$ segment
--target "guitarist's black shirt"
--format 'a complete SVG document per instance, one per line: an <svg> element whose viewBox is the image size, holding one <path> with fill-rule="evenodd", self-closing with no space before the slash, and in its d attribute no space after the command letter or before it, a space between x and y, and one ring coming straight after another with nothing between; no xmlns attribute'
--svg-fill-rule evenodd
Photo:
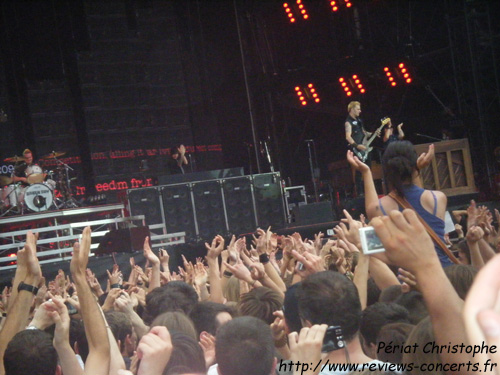
<svg viewBox="0 0 500 375"><path fill-rule="evenodd" d="M351 136L354 141L358 144L362 144L364 137L364 131L363 133L364 128L362 120L358 117L357 119L353 119L350 115L346 119L346 120L351 126Z"/></svg>

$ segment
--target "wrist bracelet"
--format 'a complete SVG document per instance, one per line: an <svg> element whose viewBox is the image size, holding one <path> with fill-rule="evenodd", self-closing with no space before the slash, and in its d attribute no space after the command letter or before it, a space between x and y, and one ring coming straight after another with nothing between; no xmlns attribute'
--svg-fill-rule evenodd
<svg viewBox="0 0 500 375"><path fill-rule="evenodd" d="M37 294L39 289L38 287L26 284L24 282L20 282L18 286L18 292L22 291L23 290L33 293L35 295Z"/></svg>
<svg viewBox="0 0 500 375"><path fill-rule="evenodd" d="M116 288L121 289L121 285L119 283L115 283L110 285L110 289L112 289Z"/></svg>
<svg viewBox="0 0 500 375"><path fill-rule="evenodd" d="M354 148L357 148L358 144L357 143L353 143L350 145Z"/></svg>
<svg viewBox="0 0 500 375"><path fill-rule="evenodd" d="M265 264L269 262L269 257L267 253L264 253L259 255L259 261L263 264Z"/></svg>
<svg viewBox="0 0 500 375"><path fill-rule="evenodd" d="M223 273L223 276L229 278L233 275L230 271L225 270Z"/></svg>

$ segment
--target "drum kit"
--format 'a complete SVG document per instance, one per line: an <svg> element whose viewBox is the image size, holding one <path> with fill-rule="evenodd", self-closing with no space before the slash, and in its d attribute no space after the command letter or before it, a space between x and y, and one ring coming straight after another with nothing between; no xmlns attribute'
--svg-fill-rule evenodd
<svg viewBox="0 0 500 375"><path fill-rule="evenodd" d="M41 212L53 208L57 209L79 207L78 203L73 197L71 187L71 183L76 177L70 178L70 172L75 170L57 158L59 158L67 153L54 151L41 157L41 162L54 160L56 163L55 171L49 170L44 170L37 164L32 164L28 165L24 157L16 156L3 159L8 163L14 163L14 173L10 176L0 175L0 216L4 216L10 213L15 214L24 214L26 209L29 212ZM13 177L24 174L26 175L26 183L22 182L15 182ZM61 194L56 194L56 190Z"/></svg>

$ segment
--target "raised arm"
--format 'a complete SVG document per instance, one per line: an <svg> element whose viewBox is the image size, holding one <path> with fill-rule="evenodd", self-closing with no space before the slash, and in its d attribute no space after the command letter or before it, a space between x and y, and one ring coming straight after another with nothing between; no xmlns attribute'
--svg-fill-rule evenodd
<svg viewBox="0 0 500 375"><path fill-rule="evenodd" d="M24 329L27 323L31 305L36 294L42 275L38 260L36 256L36 238L30 230L27 234L26 242L24 248L17 252L18 262L26 266L23 280L20 283L20 289L17 295L10 305L7 317L0 333L0 375L4 375L3 357L8 344L15 334Z"/></svg>
<svg viewBox="0 0 500 375"><path fill-rule="evenodd" d="M432 240L419 220L413 210L406 209L402 213L395 210L390 212L389 216L373 218L372 224L386 251L384 255L386 261L398 265L414 274L425 301L431 320L437 345L458 345L467 342L461 317L463 303L446 276L436 254ZM441 358L443 363L451 364L456 363L467 363L473 357L465 353L449 353L442 351ZM467 369L463 369L452 373L468 374Z"/></svg>
<svg viewBox="0 0 500 375"><path fill-rule="evenodd" d="M370 168L365 164L358 159L351 151L347 151L347 159L349 163L354 168L359 171L362 175L364 183L365 199L365 208L369 219L370 219L376 216L382 216L382 213L379 207L378 196L375 186Z"/></svg>
<svg viewBox="0 0 500 375"><path fill-rule="evenodd" d="M70 266L72 276L78 295L81 309L81 313L85 328L86 335L89 346L89 353L85 365L85 374L98 375L108 375L110 366L110 346L106 324L99 306L86 280L86 271L91 242L91 232L90 227L86 227L83 232L81 243L76 242L73 247L73 255Z"/></svg>

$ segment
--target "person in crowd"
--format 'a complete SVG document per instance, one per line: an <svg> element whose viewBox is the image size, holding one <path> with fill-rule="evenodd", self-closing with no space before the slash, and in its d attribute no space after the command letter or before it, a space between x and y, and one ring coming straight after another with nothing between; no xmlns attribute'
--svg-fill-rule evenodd
<svg viewBox="0 0 500 375"><path fill-rule="evenodd" d="M175 145L170 148L170 156L167 161L167 165L169 174L185 174L186 172L185 168L188 164L188 161L186 157L186 150L185 146L181 144L182 145Z"/></svg>
<svg viewBox="0 0 500 375"><path fill-rule="evenodd" d="M418 157L412 144L407 141L395 141L388 146L383 155L382 165L385 178L389 186L390 194L379 199L374 183L370 168L359 160L350 150L347 154L347 158L350 164L363 175L365 190L365 201L366 213L370 219L379 216L386 215L393 210L402 210L401 204L405 203L412 207L444 243L444 230L445 226L444 219L447 203L447 196L440 191L428 190L422 188L419 171L429 164L434 154L434 146L430 146L428 152L423 154ZM443 267L453 264L453 259L436 243L435 248Z"/></svg>

